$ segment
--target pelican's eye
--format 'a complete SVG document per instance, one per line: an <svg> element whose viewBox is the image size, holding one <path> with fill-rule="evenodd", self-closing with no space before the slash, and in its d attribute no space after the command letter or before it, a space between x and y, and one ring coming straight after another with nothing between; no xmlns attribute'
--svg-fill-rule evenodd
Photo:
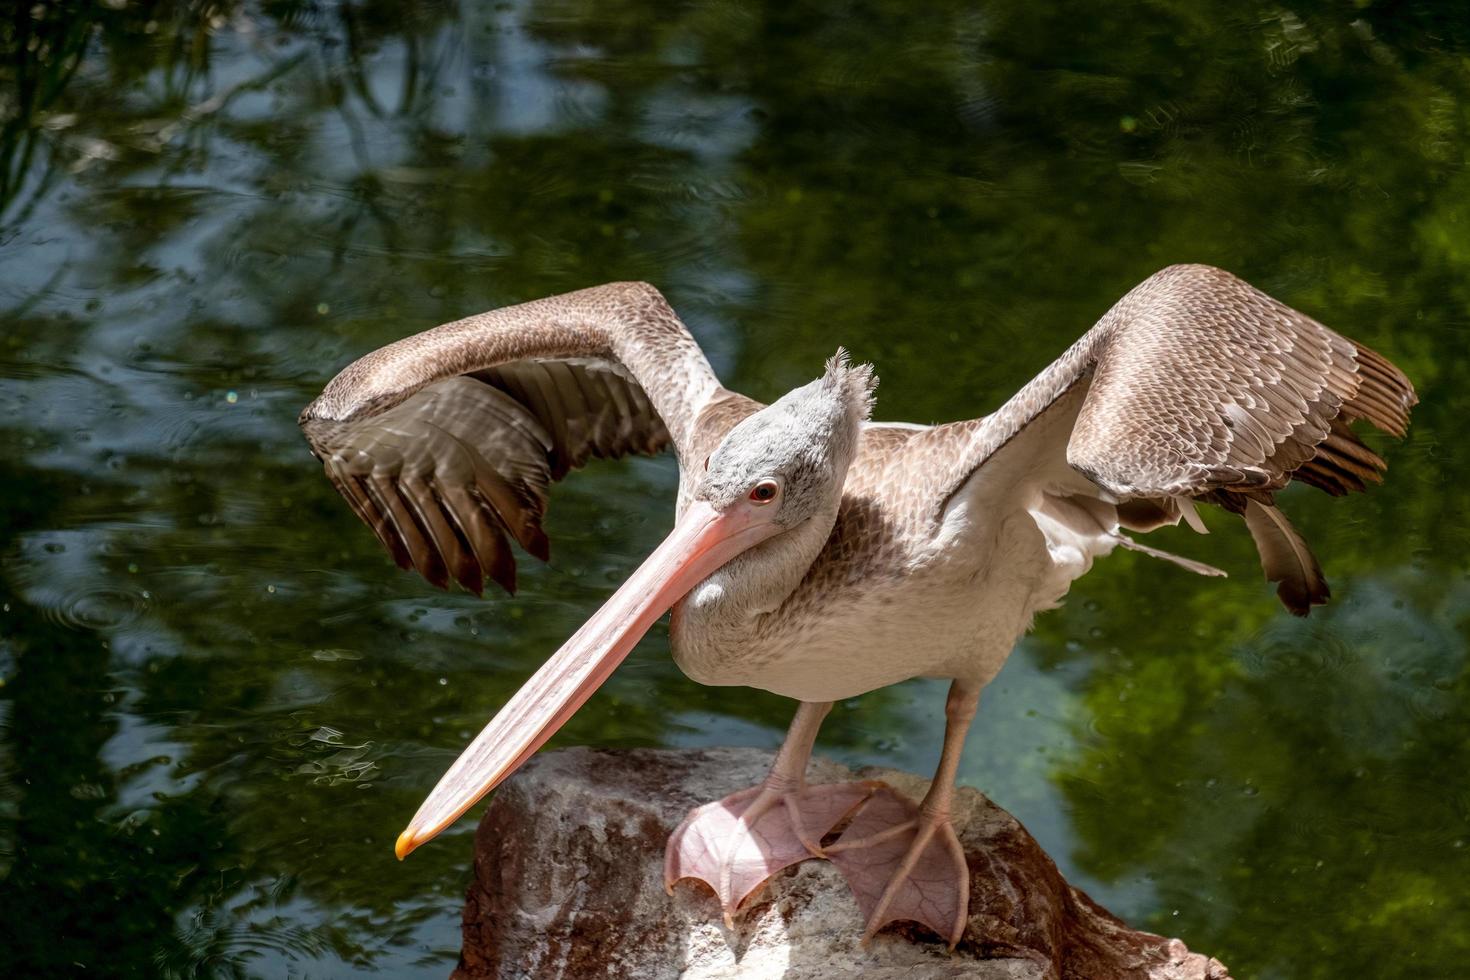
<svg viewBox="0 0 1470 980"><path fill-rule="evenodd" d="M708 471L711 457L707 455L704 461L703 467L705 471Z"/></svg>
<svg viewBox="0 0 1470 980"><path fill-rule="evenodd" d="M750 500L758 504L769 503L779 495L779 485L776 481L767 479L759 482L752 488L748 495Z"/></svg>

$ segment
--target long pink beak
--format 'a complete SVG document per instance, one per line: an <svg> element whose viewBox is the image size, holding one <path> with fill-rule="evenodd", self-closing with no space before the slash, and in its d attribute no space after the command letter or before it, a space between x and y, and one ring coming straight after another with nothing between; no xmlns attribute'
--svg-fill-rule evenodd
<svg viewBox="0 0 1470 980"><path fill-rule="evenodd" d="M611 674L658 618L705 578L737 555L781 530L751 506L741 504L722 514L699 500L689 507L670 535L591 619L586 622L509 701L447 771L397 840L395 850L399 860L444 830L521 765L552 736Z"/></svg>

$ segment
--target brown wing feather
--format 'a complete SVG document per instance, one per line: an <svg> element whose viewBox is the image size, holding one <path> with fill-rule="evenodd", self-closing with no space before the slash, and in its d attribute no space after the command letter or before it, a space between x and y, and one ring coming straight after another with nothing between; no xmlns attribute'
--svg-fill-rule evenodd
<svg viewBox="0 0 1470 980"><path fill-rule="evenodd" d="M590 459L655 453L674 443L682 460L722 435L738 418L710 407L748 401L723 390L693 339L653 287L635 283L609 285L499 310L435 328L375 351L344 369L301 414L300 424L329 479L401 567L415 569L437 587L453 579L479 594L487 577L513 593L516 570L508 539L545 561L550 548L542 526L550 485Z"/></svg>
<svg viewBox="0 0 1470 980"><path fill-rule="evenodd" d="M1082 339L991 416L968 424L969 442L950 483L954 488L1073 389L1085 391L1066 449L1067 462L1121 502L1152 501L1151 506L1120 509L1121 521L1151 527L1180 513L1165 502L1189 498L1215 503L1246 518L1270 580L1279 582L1282 601L1297 614L1328 597L1317 559L1273 503L1273 494L1295 478L1338 496L1380 481L1387 464L1357 437L1350 425L1360 419L1401 438L1417 396L1405 375L1381 355L1342 336L1221 269L1186 264L1161 270L1128 293Z"/></svg>
<svg viewBox="0 0 1470 980"><path fill-rule="evenodd" d="M1388 361L1221 270L1200 266L1174 266L1155 275L1125 296L1094 328L1093 379L1068 447L1068 462L1117 496L1196 495L1220 489L1258 493L1282 488L1296 474L1332 493L1362 489L1363 480L1376 481L1384 465L1351 431L1348 424L1360 418L1401 437L1416 397L1406 377Z"/></svg>
<svg viewBox="0 0 1470 980"><path fill-rule="evenodd" d="M478 594L487 576L511 592L516 587L507 536L514 537L526 550L544 557L547 545L540 525L550 482L548 456L553 442L532 413L510 396L482 382L464 376L437 381L383 412L347 421L307 418L302 427L331 481L378 536L401 567L417 569L428 581L443 588L451 577Z"/></svg>
<svg viewBox="0 0 1470 980"><path fill-rule="evenodd" d="M1325 603L1330 597L1330 591L1318 561L1305 541L1277 507L1250 499L1244 502L1243 517L1256 545L1267 581L1278 583L1278 596L1289 611L1296 615L1306 616L1312 606Z"/></svg>

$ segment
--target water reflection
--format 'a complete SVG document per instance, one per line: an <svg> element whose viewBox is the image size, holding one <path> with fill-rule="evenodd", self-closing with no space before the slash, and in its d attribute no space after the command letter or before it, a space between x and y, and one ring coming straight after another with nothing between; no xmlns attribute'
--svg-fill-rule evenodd
<svg viewBox="0 0 1470 980"><path fill-rule="evenodd" d="M985 698L964 776L1019 814L1079 882L1124 913L1221 956L1243 976L1452 975L1470 943L1463 889L1470 824L1464 557L1470 545L1458 427L1467 413L1465 200L1466 18L1431 8L1154 3L1145 12L1080 4L864 4L592 5L547 0L515 4L79 3L39 5L0 30L8 86L0 115L0 542L0 929L16 969L46 976L85 966L139 975L443 974L455 956L468 831L395 864L391 837L466 739L663 533L675 477L668 460L599 466L560 488L550 519L555 561L526 564L516 601L441 594L392 568L318 474L292 424L297 410L341 363L407 332L481 309L617 278L647 278L666 290L730 383L766 398L809 378L839 340L879 365L883 416L925 420L976 414L1025 381L1136 280L1171 260L1215 261L1390 354L1425 396L1383 491L1348 501L1294 492L1285 504L1324 559L1338 602L1303 625L1279 613L1238 530L1180 546L1234 577L1204 584L1128 555L1109 559L1036 634ZM561 738L606 745L776 743L790 706L762 693L703 690L681 679L657 630ZM927 768L937 750L938 691L921 682L835 711L823 743L846 760Z"/></svg>

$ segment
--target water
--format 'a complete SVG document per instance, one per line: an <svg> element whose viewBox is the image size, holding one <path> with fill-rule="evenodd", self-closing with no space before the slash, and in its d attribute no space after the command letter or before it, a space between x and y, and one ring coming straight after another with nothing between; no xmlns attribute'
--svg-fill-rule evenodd
<svg viewBox="0 0 1470 980"><path fill-rule="evenodd" d="M7 73L0 107L0 957L15 975L442 977L454 963L473 820L398 865L392 837L466 739L662 536L675 477L669 459L593 466L557 490L550 519L555 561L524 561L518 599L444 594L395 569L322 478L294 427L295 414L340 365L398 336L482 309L624 277L663 288L731 385L767 399L812 376L839 341L879 366L881 417L925 421L980 415L1044 365L1131 285L1170 261L1215 262L1391 356L1424 397L1382 489L1349 500L1293 489L1283 503L1323 558L1336 601L1301 623L1277 606L1238 524L1160 541L1231 572L1208 582L1129 554L1105 560L1029 638L985 698L961 776L1019 815L1073 879L1128 919L1221 957L1242 977L1455 977L1470 955L1470 675L1466 671L1470 362L1470 89L1468 20L1449 4L1071 3L897 4L475 4L123 3L37 5L0 29ZM660 627L557 740L613 746L778 743L790 705L759 692L700 689L671 666ZM943 687L921 681L867 696L834 712L820 746L843 760L927 769L937 756Z"/></svg>

